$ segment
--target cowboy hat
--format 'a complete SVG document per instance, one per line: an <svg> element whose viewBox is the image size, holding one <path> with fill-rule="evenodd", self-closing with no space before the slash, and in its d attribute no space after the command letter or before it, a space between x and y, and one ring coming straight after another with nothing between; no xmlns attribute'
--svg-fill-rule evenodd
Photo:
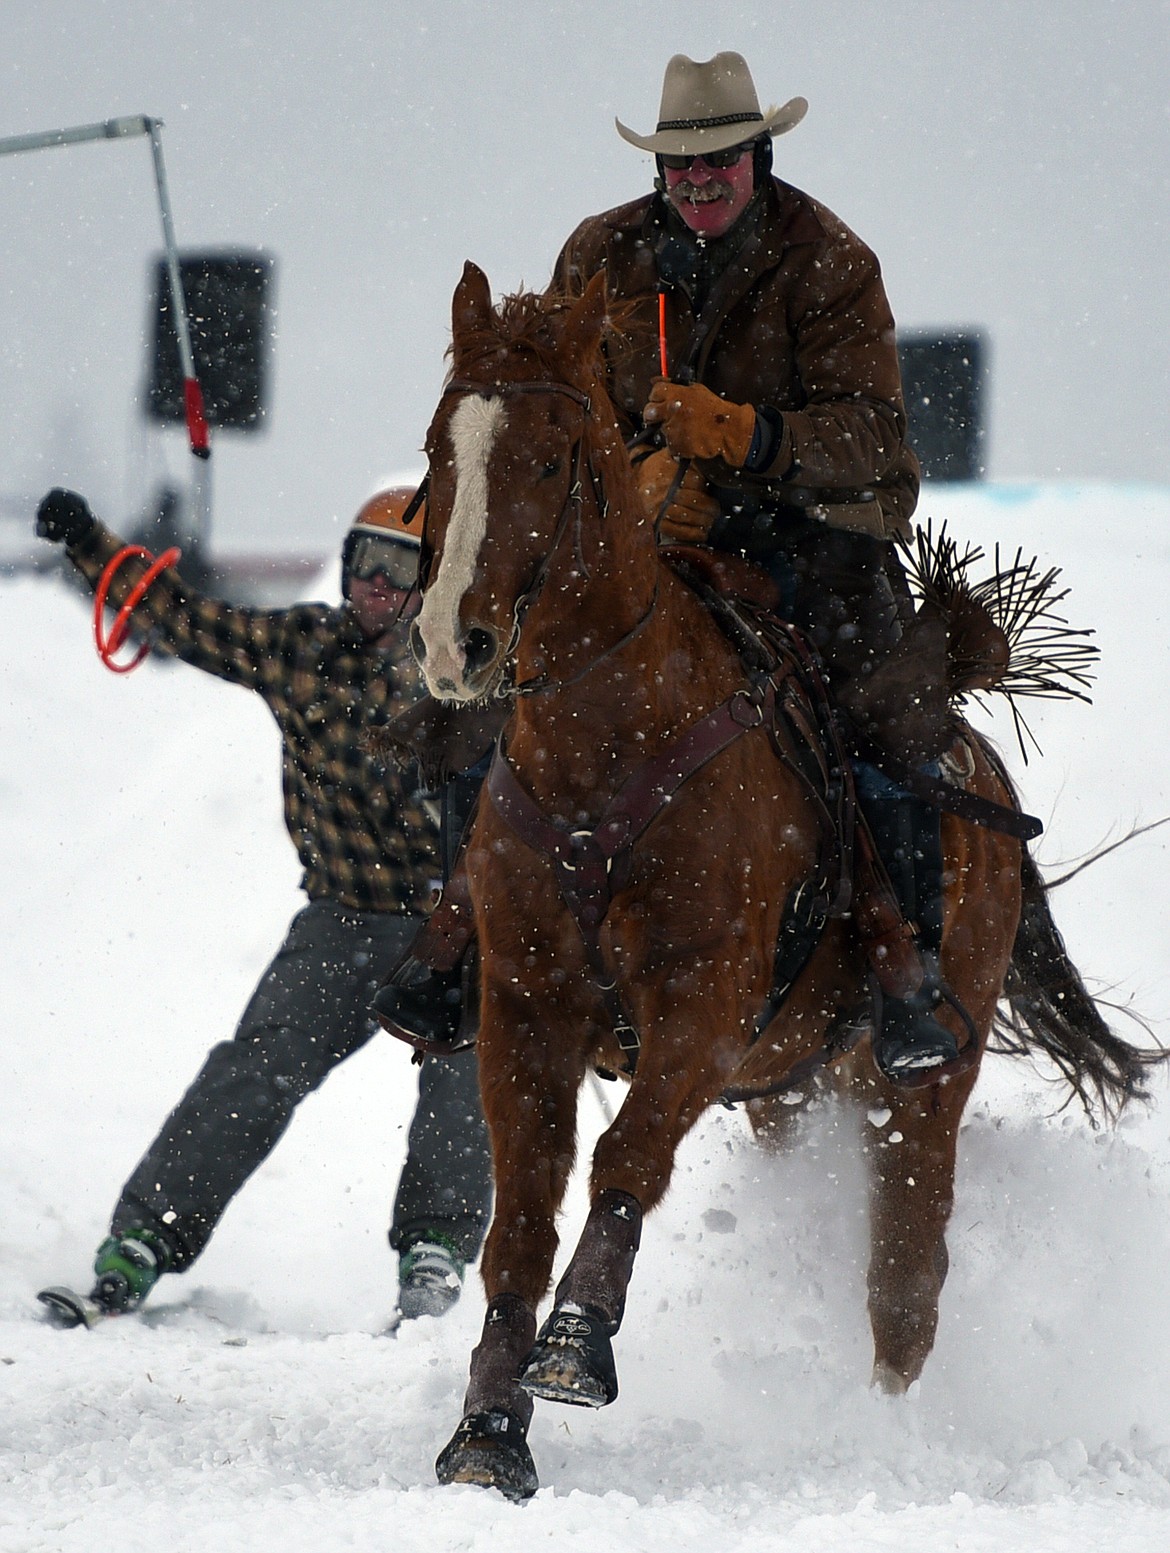
<svg viewBox="0 0 1170 1553"><path fill-rule="evenodd" d="M651 136L638 135L615 119L616 128L623 139L645 151L670 155L696 155L725 149L765 134L776 136L796 127L809 107L805 99L795 96L781 108L769 107L766 114L761 111L754 83L743 55L723 51L706 62L698 63L681 54L671 57L665 71L657 131Z"/></svg>

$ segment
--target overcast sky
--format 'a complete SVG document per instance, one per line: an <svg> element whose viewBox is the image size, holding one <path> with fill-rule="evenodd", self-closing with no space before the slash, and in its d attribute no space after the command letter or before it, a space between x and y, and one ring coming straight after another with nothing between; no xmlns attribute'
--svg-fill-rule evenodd
<svg viewBox="0 0 1170 1553"><path fill-rule="evenodd" d="M483 265L497 291L544 285L559 245L579 219L649 188L652 160L618 139L612 119L652 130L667 57L736 48L748 57L764 106L802 93L812 105L803 125L777 142L777 171L827 203L877 250L902 328L980 327L991 343L988 469L994 479L1170 480L1170 298L1166 287L1170 200L1170 0L929 0L676 1L656 7L615 0L428 0L423 6L387 0L83 0L1 0L0 137L136 113L160 116L179 247L263 249L277 260L273 394L265 432L218 436L213 457L215 543L223 550L331 548L358 503L385 474L411 471L442 380L451 293L466 257ZM147 142L141 138L0 158L0 502L6 512L61 480L86 490L115 523L126 525L167 472L186 481L191 460L179 434L148 429L139 410L146 365L147 277L161 240Z"/></svg>

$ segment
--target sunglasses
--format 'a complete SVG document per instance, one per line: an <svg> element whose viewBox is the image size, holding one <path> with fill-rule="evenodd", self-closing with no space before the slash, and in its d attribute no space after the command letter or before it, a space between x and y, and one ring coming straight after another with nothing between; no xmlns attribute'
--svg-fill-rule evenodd
<svg viewBox="0 0 1170 1553"><path fill-rule="evenodd" d="M390 538L382 538L372 535L360 534L352 541L345 559L346 569L351 577L361 581L369 581L380 575L395 589L408 590L416 586L418 575L419 551L417 546Z"/></svg>
<svg viewBox="0 0 1170 1553"><path fill-rule="evenodd" d="M687 169L696 161L701 160L712 170L725 170L735 165L750 149L749 144L741 143L726 149L693 155L671 155L659 153L663 166L668 169L678 171Z"/></svg>

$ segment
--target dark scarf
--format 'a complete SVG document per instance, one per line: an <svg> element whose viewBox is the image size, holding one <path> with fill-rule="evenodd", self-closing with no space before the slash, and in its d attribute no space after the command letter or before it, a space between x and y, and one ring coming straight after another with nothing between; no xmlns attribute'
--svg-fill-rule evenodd
<svg viewBox="0 0 1170 1553"><path fill-rule="evenodd" d="M751 200L731 229L720 237L709 239L700 238L690 229L671 203L661 192L657 195L654 216L660 235L655 246L656 263L659 277L668 289L679 288L687 295L696 314L701 313L713 284L741 250L753 232L764 206L767 185L756 188Z"/></svg>

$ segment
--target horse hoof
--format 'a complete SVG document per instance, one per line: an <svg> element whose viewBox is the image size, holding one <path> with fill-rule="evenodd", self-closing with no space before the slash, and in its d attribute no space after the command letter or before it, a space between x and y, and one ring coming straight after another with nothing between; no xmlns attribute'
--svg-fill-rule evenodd
<svg viewBox="0 0 1170 1553"><path fill-rule="evenodd" d="M451 1440L436 1459L436 1474L440 1485L469 1484L496 1489L512 1502L522 1502L534 1496L539 1484L535 1465L526 1441L524 1427L514 1414L493 1411L469 1415L462 1420Z"/></svg>
<svg viewBox="0 0 1170 1553"><path fill-rule="evenodd" d="M519 1383L524 1391L535 1397L568 1404L598 1408L613 1402L618 1394L616 1371L609 1331L610 1322L593 1311L557 1309L549 1316L522 1368Z"/></svg>
<svg viewBox="0 0 1170 1553"><path fill-rule="evenodd" d="M871 1378L871 1389L887 1396L905 1396L910 1384L906 1377L885 1362L875 1362Z"/></svg>

